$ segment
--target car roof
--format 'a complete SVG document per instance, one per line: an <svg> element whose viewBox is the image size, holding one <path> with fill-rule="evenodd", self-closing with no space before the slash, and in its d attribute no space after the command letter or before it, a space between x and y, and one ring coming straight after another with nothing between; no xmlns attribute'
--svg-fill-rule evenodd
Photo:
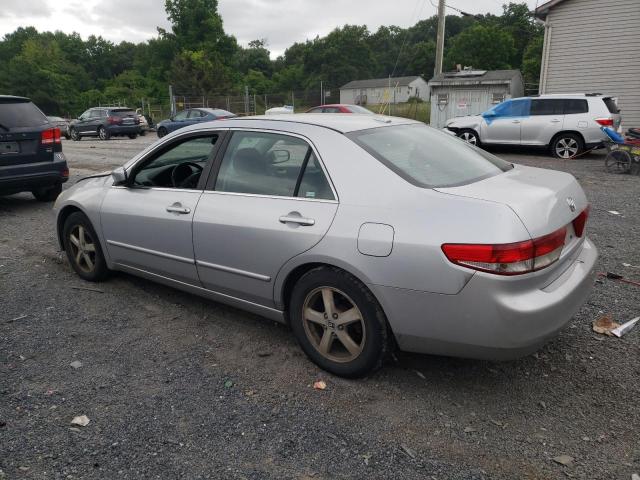
<svg viewBox="0 0 640 480"><path fill-rule="evenodd" d="M12 101L15 102L28 102L32 101L29 98L20 96L4 95L0 95L0 102L3 103L8 103Z"/></svg>
<svg viewBox="0 0 640 480"><path fill-rule="evenodd" d="M328 113L328 114L319 115L311 113L300 113L296 114L264 115L260 116L238 117L224 120L225 126L242 127L252 127L252 124L263 123L272 123L274 127L278 127L277 123L294 123L304 125L312 125L326 128L343 133L387 126L410 124L421 124L422 122L404 118L379 115L361 115L357 114L349 115ZM214 123L219 128L220 123Z"/></svg>
<svg viewBox="0 0 640 480"><path fill-rule="evenodd" d="M590 98L594 98L609 97L609 95L598 93L569 93L565 94L561 93L556 93L554 94L544 94L537 96L533 96L530 98Z"/></svg>

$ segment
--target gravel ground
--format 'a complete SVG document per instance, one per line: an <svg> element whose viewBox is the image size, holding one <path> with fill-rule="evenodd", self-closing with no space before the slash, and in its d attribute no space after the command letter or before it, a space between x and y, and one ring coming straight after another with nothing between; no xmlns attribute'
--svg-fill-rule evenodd
<svg viewBox="0 0 640 480"><path fill-rule="evenodd" d="M497 363L405 354L368 379L351 382L325 374L304 357L287 328L246 313L120 273L99 286L83 283L72 271L55 243L51 206L37 203L27 193L0 199L0 478L172 478L287 479L372 478L417 479L628 479L640 470L640 409L636 406L640 393L640 327L620 339L595 335L590 323L605 312L621 323L640 314L640 288L610 280L603 280L564 332L537 354L514 362ZM599 269L640 281L640 178L604 173L602 156L593 154L579 160L565 161L509 150L496 153L513 162L567 171L578 177L593 204L588 233L600 249ZM64 142L74 181L81 175L118 166L156 138L150 135L133 140ZM85 427L72 426L71 419L84 414L91 420ZM552 460L562 454L574 458L565 466ZM313 390L312 382L325 379L327 390Z"/></svg>

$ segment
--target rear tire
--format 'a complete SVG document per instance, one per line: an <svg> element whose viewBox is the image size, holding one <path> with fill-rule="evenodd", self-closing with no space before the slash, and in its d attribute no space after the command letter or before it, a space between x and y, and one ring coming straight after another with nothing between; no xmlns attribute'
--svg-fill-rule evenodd
<svg viewBox="0 0 640 480"><path fill-rule="evenodd" d="M463 129L458 132L457 136L463 140L468 143L476 146L480 146L480 140L478 134L474 130L470 129Z"/></svg>
<svg viewBox="0 0 640 480"><path fill-rule="evenodd" d="M581 136L571 133L560 133L551 141L551 153L555 158L564 159L570 159L575 157L584 151L584 142Z"/></svg>
<svg viewBox="0 0 640 480"><path fill-rule="evenodd" d="M138 135L136 134L130 134L127 136L131 139L136 139Z"/></svg>
<svg viewBox="0 0 640 480"><path fill-rule="evenodd" d="M101 140L105 141L110 139L111 135L109 131L103 126L100 126L98 130L98 135Z"/></svg>
<svg viewBox="0 0 640 480"><path fill-rule="evenodd" d="M98 282L105 279L109 273L104 256L102 252L98 237L89 220L84 213L78 212L74 212L66 219L63 229L63 242L64 248L70 263L75 272L84 280L94 282Z"/></svg>
<svg viewBox="0 0 640 480"><path fill-rule="evenodd" d="M310 359L323 369L341 377L353 378L362 377L380 368L389 347L386 317L378 303L366 286L350 274L340 269L328 267L320 267L309 271L300 278L294 287L289 305L289 311L291 327L301 347Z"/></svg>
<svg viewBox="0 0 640 480"><path fill-rule="evenodd" d="M32 191L32 193L37 200L43 202L50 202L55 201L62 191L62 184L57 184L52 186L38 189Z"/></svg>
<svg viewBox="0 0 640 480"><path fill-rule="evenodd" d="M629 173L631 169L632 165L632 158L628 151L622 150L613 150L609 152L605 159L605 166L608 172L613 173Z"/></svg>

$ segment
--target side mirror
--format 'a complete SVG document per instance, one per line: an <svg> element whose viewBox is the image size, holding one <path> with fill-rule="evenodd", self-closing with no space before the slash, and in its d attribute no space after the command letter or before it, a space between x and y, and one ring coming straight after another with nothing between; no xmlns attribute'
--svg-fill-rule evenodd
<svg viewBox="0 0 640 480"><path fill-rule="evenodd" d="M118 167L111 172L111 175L114 180L114 184L115 186L122 185L127 182L127 175L126 170L122 167Z"/></svg>
<svg viewBox="0 0 640 480"><path fill-rule="evenodd" d="M287 150L276 150L272 151L272 164L279 164L284 163L290 160L290 152Z"/></svg>

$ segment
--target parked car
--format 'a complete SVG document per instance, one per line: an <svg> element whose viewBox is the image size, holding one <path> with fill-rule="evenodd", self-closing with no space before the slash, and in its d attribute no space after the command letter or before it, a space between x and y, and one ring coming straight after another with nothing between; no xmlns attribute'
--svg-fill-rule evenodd
<svg viewBox="0 0 640 480"><path fill-rule="evenodd" d="M161 121L157 125L157 134L160 139L169 133L182 128L194 124L235 117L236 115L225 110L208 108L194 108L181 111L169 119Z"/></svg>
<svg viewBox="0 0 640 480"><path fill-rule="evenodd" d="M294 106L288 105L283 105L285 106L277 107L273 107L266 110L265 111L265 115L272 115L291 114L295 113L294 108Z"/></svg>
<svg viewBox="0 0 640 480"><path fill-rule="evenodd" d="M62 189L62 184L68 180L69 172L65 156L62 152L61 136L60 129L52 124L47 118L28 98L2 95L0 99L0 195L7 195L26 191L30 191L39 201L54 201Z"/></svg>
<svg viewBox="0 0 640 480"><path fill-rule="evenodd" d="M51 124L59 128L62 136L68 139L70 138L69 133L69 121L61 117L53 116L47 116L47 118Z"/></svg>
<svg viewBox="0 0 640 480"><path fill-rule="evenodd" d="M481 358L513 358L533 351L564 327L588 296L594 283L597 252L585 232L589 204L575 177L563 172L514 165L414 120L378 116L297 114L238 119L189 127L162 139L112 174L88 178L65 191L56 203L58 240L80 278L98 282L112 270L129 272L289 324L305 353L323 369L347 377L361 376L378 367L392 343L407 351Z"/></svg>
<svg viewBox="0 0 640 480"><path fill-rule="evenodd" d="M343 113L366 114L373 114L375 113L364 107L358 105L344 104L329 104L318 106L310 109L305 113Z"/></svg>
<svg viewBox="0 0 640 480"><path fill-rule="evenodd" d="M556 158L572 158L588 149L600 146L606 138L599 127L606 126L618 128L621 122L620 112L613 97L600 94L554 94L531 97L525 97L506 100L481 115L458 117L447 121L446 128L454 132L464 140L475 145L490 144L522 145L547 147Z"/></svg>
<svg viewBox="0 0 640 480"><path fill-rule="evenodd" d="M140 129L138 116L132 109L124 107L97 107L86 110L78 119L72 121L69 127L69 133L72 140L78 141L85 136L96 136L103 140L108 140L112 137L117 136L127 136L132 139L136 138Z"/></svg>

